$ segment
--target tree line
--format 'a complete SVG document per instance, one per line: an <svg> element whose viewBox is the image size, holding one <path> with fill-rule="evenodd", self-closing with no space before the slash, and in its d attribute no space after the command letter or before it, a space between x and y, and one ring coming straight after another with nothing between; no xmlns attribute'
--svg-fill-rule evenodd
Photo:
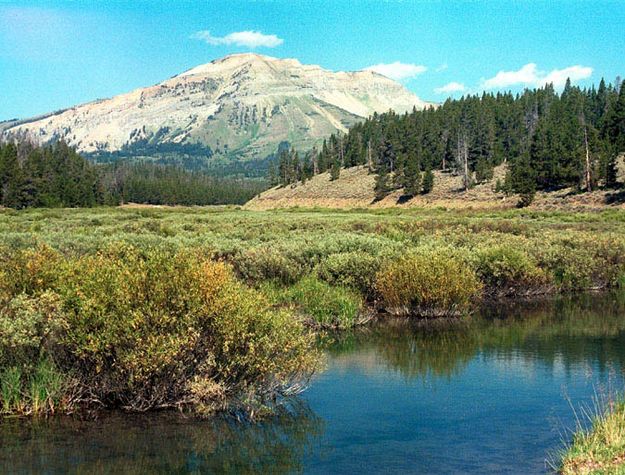
<svg viewBox="0 0 625 475"><path fill-rule="evenodd" d="M94 164L84 158L64 142L60 141L51 145L40 147L28 142L15 142L0 143L0 206L18 209L32 207L92 207L98 205L114 205L130 202L166 205L197 205L242 204L266 188L264 180L229 179L212 177L205 173L189 171L177 166L167 166L144 162L135 163L124 161L103 165Z"/></svg>
<svg viewBox="0 0 625 475"><path fill-rule="evenodd" d="M129 162L125 161L112 164L103 169L103 180L109 193L119 202L130 202L160 205L208 205L243 204L267 188L265 180L239 178L220 178L212 176L205 172L196 172L187 170L179 166L168 166L144 162Z"/></svg>
<svg viewBox="0 0 625 475"><path fill-rule="evenodd" d="M537 190L553 190L571 186L583 191L591 191L599 187L617 187L616 160L625 150L625 89L618 78L614 85L601 81L597 87L581 88L568 81L560 94L550 84L520 93L486 93L448 100L442 105L400 115L393 112L375 114L363 122L353 126L347 134L332 134L320 147L302 155L292 149L284 148L279 152L277 162L270 167L269 176L272 184L288 184L306 180L319 173L330 172L330 179L337 179L344 168L365 165L376 175L375 188L376 198L380 199L395 189L403 189L406 196L429 192L433 186L432 170L449 171L460 176L465 189L493 178L493 168L504 163L508 164L505 182L496 184L502 191L521 194L521 205L530 203Z"/></svg>

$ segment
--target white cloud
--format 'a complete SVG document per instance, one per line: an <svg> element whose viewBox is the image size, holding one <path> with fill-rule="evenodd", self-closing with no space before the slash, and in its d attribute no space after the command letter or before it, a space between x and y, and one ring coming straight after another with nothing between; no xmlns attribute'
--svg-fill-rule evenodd
<svg viewBox="0 0 625 475"><path fill-rule="evenodd" d="M466 90L466 86L464 84L457 82L451 82L441 87L435 88L434 91L437 94L450 94L458 92L462 92Z"/></svg>
<svg viewBox="0 0 625 475"><path fill-rule="evenodd" d="M593 70L591 67L587 67L577 65L558 70L552 70L542 81L543 84L549 83L553 83L556 88L564 86L568 77L573 82L588 78L592 75Z"/></svg>
<svg viewBox="0 0 625 475"><path fill-rule="evenodd" d="M264 34L259 31L248 30L248 31L233 32L223 37L214 36L207 30L197 32L190 37L201 40L211 45L231 45L249 47L249 48L266 47L272 48L282 44L284 40L273 34Z"/></svg>
<svg viewBox="0 0 625 475"><path fill-rule="evenodd" d="M448 64L446 63L444 63L435 69L436 72L440 72L444 71L448 69Z"/></svg>
<svg viewBox="0 0 625 475"><path fill-rule="evenodd" d="M493 77L482 82L482 88L487 90L494 89L500 89L512 86L516 86L520 85L530 87L536 87L544 85L552 82L555 88L561 88L565 83L567 78L576 81L588 78L592 75L593 69L589 67L578 65L571 66L563 69L557 69L547 73L539 71L535 63L528 63L520 69L516 71L500 71Z"/></svg>
<svg viewBox="0 0 625 475"><path fill-rule="evenodd" d="M365 68L365 70L369 70L374 71L387 77L396 80L402 80L415 77L427 71L426 67L422 65L403 63L397 61L395 62L386 64L382 63Z"/></svg>

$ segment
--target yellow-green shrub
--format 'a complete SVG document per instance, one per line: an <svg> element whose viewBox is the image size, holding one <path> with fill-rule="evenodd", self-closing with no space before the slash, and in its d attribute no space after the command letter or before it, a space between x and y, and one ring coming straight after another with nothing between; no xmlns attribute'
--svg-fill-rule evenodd
<svg viewBox="0 0 625 475"><path fill-rule="evenodd" d="M203 408L222 409L226 399L242 401L249 405L253 399L259 402L288 391L294 382L306 377L314 370L317 357L310 337L306 336L298 322L268 309L268 305L259 294L238 284L227 264L211 261L197 252L171 253L156 249L142 252L132 247L122 245L91 256L86 256L68 264L59 289L63 300L68 329L62 343L66 350L65 368L79 368L81 378L92 393L104 402L141 410L166 405L201 403Z"/></svg>
<svg viewBox="0 0 625 475"><path fill-rule="evenodd" d="M14 249L4 248L0 250L0 305L5 304L14 297L22 293L29 294L34 294L42 292L54 286L59 276L59 266L62 260L62 256L50 247L44 244L40 244L31 249Z"/></svg>
<svg viewBox="0 0 625 475"><path fill-rule="evenodd" d="M270 246L265 246L246 250L241 255L233 257L233 264L237 272L244 281L255 283L259 283L268 280L277 280L286 285L294 283L302 277L305 271L301 264L281 251Z"/></svg>
<svg viewBox="0 0 625 475"><path fill-rule="evenodd" d="M551 281L545 271L539 268L534 260L526 253L510 245L503 244L480 249L475 253L474 264L477 273L489 293L498 294L523 294L541 292L548 290Z"/></svg>
<svg viewBox="0 0 625 475"><path fill-rule="evenodd" d="M425 248L413 251L384 265L376 277L376 288L386 309L395 313L406 313L420 315L452 315L468 311L472 300L479 295L481 285L475 273L467 263L451 250L444 248Z"/></svg>
<svg viewBox="0 0 625 475"><path fill-rule="evenodd" d="M58 341L61 333L64 329L64 321L61 315L61 302L59 296L53 292L47 291L37 296L19 295L10 300L6 305L0 308L0 368L16 365L20 365L28 371L38 363L41 355L47 351L53 351L53 347Z"/></svg>
<svg viewBox="0 0 625 475"><path fill-rule="evenodd" d="M572 290L594 288L601 288L618 285L625 268L625 244L620 240L613 238L595 236L583 234L579 236L561 238L539 247L535 251L539 265L551 274L555 282L561 290Z"/></svg>
<svg viewBox="0 0 625 475"><path fill-rule="evenodd" d="M381 259L361 251L349 252L331 254L316 267L316 272L319 278L333 285L340 285L350 287L359 291L366 296L372 296L375 290L375 276L379 269L381 264Z"/></svg>

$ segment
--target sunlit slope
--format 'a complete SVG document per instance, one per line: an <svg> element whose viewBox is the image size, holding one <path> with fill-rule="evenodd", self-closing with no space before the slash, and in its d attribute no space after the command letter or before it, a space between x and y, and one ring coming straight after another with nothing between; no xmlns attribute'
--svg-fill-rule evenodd
<svg viewBox="0 0 625 475"><path fill-rule="evenodd" d="M0 132L4 138L23 136L42 144L62 138L83 153L102 154L120 152L141 155L154 151L162 151L241 159L263 158L274 152L280 142L287 141L300 150L309 149L333 132L346 131L349 126L375 112L382 112L392 109L399 112L426 107L426 103L395 81L371 71L333 72L317 66L305 65L294 59L280 59L254 54L236 54L199 66L155 85L103 100L99 100L45 116L2 125Z"/></svg>

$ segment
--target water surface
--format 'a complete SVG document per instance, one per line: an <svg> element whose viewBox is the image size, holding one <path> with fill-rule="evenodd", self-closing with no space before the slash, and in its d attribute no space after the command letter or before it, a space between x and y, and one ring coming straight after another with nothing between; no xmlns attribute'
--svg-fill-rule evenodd
<svg viewBox="0 0 625 475"><path fill-rule="evenodd" d="M546 462L561 446L576 422L574 408L591 404L596 395L622 386L622 372L625 367L625 295L602 294L485 309L466 323L425 325L399 321L386 322L336 337L327 346L327 369L313 380L311 387L280 416L253 426L229 421L200 421L170 413L144 415L100 414L97 419L55 418L46 421L6 420L0 424L0 473L359 473L543 473L549 470Z"/></svg>

